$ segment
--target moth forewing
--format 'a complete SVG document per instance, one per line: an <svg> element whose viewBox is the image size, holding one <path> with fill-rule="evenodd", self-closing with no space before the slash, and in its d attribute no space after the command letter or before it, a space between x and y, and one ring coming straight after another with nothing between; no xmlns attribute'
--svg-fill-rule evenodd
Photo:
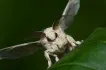
<svg viewBox="0 0 106 70"><path fill-rule="evenodd" d="M28 55L32 54L38 50L39 49L41 48L39 46L38 48L37 42L30 42L26 43L13 46L8 47L1 49L0 50L0 58L3 59L13 59L17 58Z"/></svg>
<svg viewBox="0 0 106 70"><path fill-rule="evenodd" d="M62 29L64 30L69 27L72 23L74 19L74 18L78 11L80 6L80 0L69 0L64 10L61 18L60 19L59 23Z"/></svg>

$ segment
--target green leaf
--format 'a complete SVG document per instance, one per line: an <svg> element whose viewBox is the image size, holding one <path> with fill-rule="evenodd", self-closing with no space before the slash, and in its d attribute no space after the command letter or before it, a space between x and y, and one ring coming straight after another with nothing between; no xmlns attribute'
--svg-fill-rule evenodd
<svg viewBox="0 0 106 70"><path fill-rule="evenodd" d="M106 28L97 28L82 44L74 50L61 59L60 60L60 61L54 64L49 70L106 70Z"/></svg>

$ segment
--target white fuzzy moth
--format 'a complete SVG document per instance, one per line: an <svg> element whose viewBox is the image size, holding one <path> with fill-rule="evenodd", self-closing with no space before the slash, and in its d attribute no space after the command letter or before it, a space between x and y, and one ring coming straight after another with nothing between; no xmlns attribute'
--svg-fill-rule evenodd
<svg viewBox="0 0 106 70"><path fill-rule="evenodd" d="M0 59L13 59L18 58L22 56L26 56L27 55L32 54L41 47L38 46L38 44L44 45L43 46L46 50L45 49L44 54L48 62L48 69L52 64L51 60L50 56L51 56L55 57L56 63L59 60L58 55L58 54L63 53L64 53L67 48L71 51L73 49L78 45L82 43L79 41L75 41L71 36L66 34L65 32L64 34L64 31L72 22L79 9L80 5L80 1L78 0L69 0L67 5L66 6L65 10L64 10L61 18L59 19L58 23L53 23L52 27L47 28L43 31L39 32L35 32L35 36L38 35L40 35L40 40L38 41L25 43L13 46L8 47L6 48L0 49Z"/></svg>

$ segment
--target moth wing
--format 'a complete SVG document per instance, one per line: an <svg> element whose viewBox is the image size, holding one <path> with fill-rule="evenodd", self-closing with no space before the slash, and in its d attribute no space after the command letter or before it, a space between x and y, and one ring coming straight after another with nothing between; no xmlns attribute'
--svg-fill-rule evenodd
<svg viewBox="0 0 106 70"><path fill-rule="evenodd" d="M37 38L40 38L43 32L41 31L36 31L32 33L32 37L33 36Z"/></svg>
<svg viewBox="0 0 106 70"><path fill-rule="evenodd" d="M27 41L34 40L36 39L34 38L41 38L41 36L43 32L41 31L36 31L32 33L27 35L24 39L25 40L29 40Z"/></svg>
<svg viewBox="0 0 106 70"><path fill-rule="evenodd" d="M0 50L0 59L14 59L19 58L23 56L26 56L32 54L37 51L41 49L41 47L37 45L40 43L36 42L27 42L29 43L25 43L13 46L8 47L1 49Z"/></svg>
<svg viewBox="0 0 106 70"><path fill-rule="evenodd" d="M60 26L64 31L67 27L68 29L68 25L69 27L71 23L72 24L74 18L76 14L77 14L80 7L80 0L69 0L64 10L61 18L60 19L59 24Z"/></svg>

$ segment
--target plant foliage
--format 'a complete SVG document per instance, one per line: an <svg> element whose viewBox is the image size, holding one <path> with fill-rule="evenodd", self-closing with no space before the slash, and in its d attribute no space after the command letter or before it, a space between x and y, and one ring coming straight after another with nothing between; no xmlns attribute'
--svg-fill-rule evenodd
<svg viewBox="0 0 106 70"><path fill-rule="evenodd" d="M85 40L84 41L81 45L71 52L64 57L58 62L52 66L49 70L106 70L106 28L98 28Z"/></svg>

